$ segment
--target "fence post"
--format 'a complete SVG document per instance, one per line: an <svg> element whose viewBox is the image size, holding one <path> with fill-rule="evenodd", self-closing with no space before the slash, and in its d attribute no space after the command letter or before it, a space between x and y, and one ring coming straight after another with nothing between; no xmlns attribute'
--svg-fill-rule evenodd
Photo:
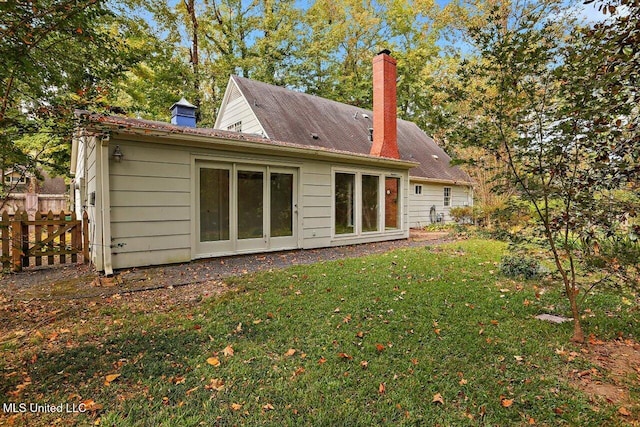
<svg viewBox="0 0 640 427"><path fill-rule="evenodd" d="M62 232L64 233L60 233L59 240L59 245L60 251L59 260L60 264L65 264L66 262L66 256L64 252L65 250L66 252L66 232ZM64 227L64 223L62 223L62 221L66 222L66 216L64 211L60 211L59 216L59 217L61 221L61 225L59 225L59 229L63 228Z"/></svg>
<svg viewBox="0 0 640 427"><path fill-rule="evenodd" d="M11 264L10 251L10 233L9 235L10 218L8 213L5 209L2 214L0 222L0 227L2 247L2 269L9 269Z"/></svg>
<svg viewBox="0 0 640 427"><path fill-rule="evenodd" d="M12 238L12 268L14 272L20 272L22 269L22 231L21 216L19 211L14 214L13 222L11 220Z"/></svg>
<svg viewBox="0 0 640 427"><path fill-rule="evenodd" d="M40 221L42 218L40 211L36 211L34 218L36 222L35 228L35 246L39 252L42 252L42 248L40 247L40 243L42 239L42 225L38 224L37 221ZM38 256L38 254L34 252L35 258L35 266L42 266L42 256Z"/></svg>
<svg viewBox="0 0 640 427"><path fill-rule="evenodd" d="M81 240L81 223L77 221L76 213L73 211L71 214L71 221L75 224L71 231L71 245L73 249L73 252L71 256L71 263L77 263L77 253L81 248L82 241Z"/></svg>
<svg viewBox="0 0 640 427"><path fill-rule="evenodd" d="M83 262L88 264L90 260L89 255L89 219L87 211L85 210L82 216L82 229L83 243L82 247L83 253Z"/></svg>
<svg viewBox="0 0 640 427"><path fill-rule="evenodd" d="M29 250L29 239L30 235L29 231L29 217L27 211L23 211L21 218L21 236L22 240L21 244L22 250L22 259L23 257L22 266L25 267L29 267L30 263Z"/></svg>
<svg viewBox="0 0 640 427"><path fill-rule="evenodd" d="M54 219L54 217L53 213L50 209L47 215L47 217L48 222L49 222L47 226L47 238L50 238L54 233L54 227L52 223ZM53 241L51 240L50 240L47 245L47 250L49 253L53 253L54 245ZM49 254L48 259L48 265L53 265L54 263L54 256Z"/></svg>

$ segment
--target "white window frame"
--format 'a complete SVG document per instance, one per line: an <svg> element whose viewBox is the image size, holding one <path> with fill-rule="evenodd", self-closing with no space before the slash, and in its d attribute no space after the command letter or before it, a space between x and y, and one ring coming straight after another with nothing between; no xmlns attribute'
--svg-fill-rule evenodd
<svg viewBox="0 0 640 427"><path fill-rule="evenodd" d="M333 239L350 238L362 236L377 235L398 233L404 231L404 207L403 203L404 179L402 175L398 173L392 173L376 170L359 169L337 168L333 168L331 178L331 219L332 235ZM354 220L354 233L336 234L335 201L336 194L335 189L335 178L337 173L355 175ZM377 230L367 231L362 230L362 175L378 176L378 203ZM395 178L399 179L398 209L399 213L399 228L385 229L384 225L385 211L385 178Z"/></svg>
<svg viewBox="0 0 640 427"><path fill-rule="evenodd" d="M452 188L450 187L444 187L443 190L443 206L446 207L451 207L452 192Z"/></svg>
<svg viewBox="0 0 640 427"><path fill-rule="evenodd" d="M228 131L238 132L242 132L242 121L240 120L226 127Z"/></svg>

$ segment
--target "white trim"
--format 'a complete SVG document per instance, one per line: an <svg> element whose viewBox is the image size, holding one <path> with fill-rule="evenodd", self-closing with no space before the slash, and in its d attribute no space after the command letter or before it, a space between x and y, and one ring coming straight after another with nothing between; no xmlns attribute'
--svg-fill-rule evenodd
<svg viewBox="0 0 640 427"><path fill-rule="evenodd" d="M428 177L411 176L410 174L409 178L410 182L416 181L425 183L442 184L447 184L457 186L473 186L474 184L473 182L444 179L426 178Z"/></svg>
<svg viewBox="0 0 640 427"><path fill-rule="evenodd" d="M110 204L109 168L109 138L103 138L98 148L101 167L101 172L100 176L101 184L100 192L101 204L101 214L103 242L103 262L104 271L107 276L113 275L111 243L111 227Z"/></svg>
<svg viewBox="0 0 640 427"><path fill-rule="evenodd" d="M389 167L397 169L409 169L418 165L418 162L388 158L356 153L326 149L319 147L304 147L296 144L258 139L251 136L240 139L225 138L220 136L200 135L189 133L177 133L167 130L156 130L142 127L138 128L132 127L123 129L116 124L102 123L103 126L112 128L112 134L125 135L135 135L137 142L159 143L183 147L187 146L191 147L211 149L218 149L243 153L249 151L271 155L275 154L298 159L303 158L314 160L326 160L358 165L362 167L370 166L381 167Z"/></svg>

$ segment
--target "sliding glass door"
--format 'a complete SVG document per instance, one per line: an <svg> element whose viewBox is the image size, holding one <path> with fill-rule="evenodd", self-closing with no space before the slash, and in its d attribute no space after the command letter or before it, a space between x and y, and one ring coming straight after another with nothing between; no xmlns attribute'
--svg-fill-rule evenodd
<svg viewBox="0 0 640 427"><path fill-rule="evenodd" d="M297 247L297 175L295 169L229 163L224 165L210 162L197 162L197 219L197 239L196 250L199 255L213 255L220 253L248 252L273 249L287 249Z"/></svg>

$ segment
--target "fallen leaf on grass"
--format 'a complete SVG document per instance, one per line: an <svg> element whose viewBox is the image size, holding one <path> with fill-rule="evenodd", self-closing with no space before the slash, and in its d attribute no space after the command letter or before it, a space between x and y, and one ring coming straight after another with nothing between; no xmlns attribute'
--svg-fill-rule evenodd
<svg viewBox="0 0 640 427"><path fill-rule="evenodd" d="M386 390L386 387L384 383L380 383L378 390L379 394L385 394Z"/></svg>
<svg viewBox="0 0 640 427"><path fill-rule="evenodd" d="M199 386L197 386L193 388L186 391L186 395L188 396L194 392L199 389Z"/></svg>
<svg viewBox="0 0 640 427"><path fill-rule="evenodd" d="M618 413L623 416L627 417L631 415L630 411L624 407L620 407L618 410Z"/></svg>
<svg viewBox="0 0 640 427"><path fill-rule="evenodd" d="M108 385L119 377L120 377L120 374L110 374L105 377L105 380L104 385L108 386Z"/></svg>
<svg viewBox="0 0 640 427"><path fill-rule="evenodd" d="M323 364L327 362L327 359L323 357L322 357L318 360L318 364L322 365Z"/></svg>
<svg viewBox="0 0 640 427"><path fill-rule="evenodd" d="M364 369L367 369L368 367L368 362L364 360L360 362L360 366Z"/></svg>
<svg viewBox="0 0 640 427"><path fill-rule="evenodd" d="M222 350L223 355L228 356L230 356L229 357L234 355L234 351L231 345L229 345Z"/></svg>
<svg viewBox="0 0 640 427"><path fill-rule="evenodd" d="M265 404L262 408L265 412L266 411L274 410L275 409L273 405L269 403Z"/></svg>
<svg viewBox="0 0 640 427"><path fill-rule="evenodd" d="M236 403L232 403L231 405L231 409L234 411L237 411L241 409L243 405L241 404Z"/></svg>
<svg viewBox="0 0 640 427"><path fill-rule="evenodd" d="M339 357L344 360L352 360L353 358L354 357L343 352L342 352L338 354L338 358Z"/></svg>
<svg viewBox="0 0 640 427"><path fill-rule="evenodd" d="M377 343L376 344L376 348L378 352L381 352L385 350L385 346L383 344Z"/></svg>
<svg viewBox="0 0 640 427"><path fill-rule="evenodd" d="M444 404L444 400L442 395L440 393L436 393L433 397L432 399L432 403L441 404L443 405Z"/></svg>
<svg viewBox="0 0 640 427"><path fill-rule="evenodd" d="M209 384L205 385L205 389L210 390L221 391L224 387L224 380L216 378L212 378L209 383Z"/></svg>
<svg viewBox="0 0 640 427"><path fill-rule="evenodd" d="M89 399L82 402L83 405L86 410L92 412L99 411L103 409L103 405L96 403L93 399Z"/></svg>
<svg viewBox="0 0 640 427"><path fill-rule="evenodd" d="M501 400L501 406L507 408L513 405L513 399L509 399L503 398Z"/></svg>
<svg viewBox="0 0 640 427"><path fill-rule="evenodd" d="M216 357L210 357L207 359L207 363L215 367L219 367L221 363L219 359Z"/></svg>
<svg viewBox="0 0 640 427"><path fill-rule="evenodd" d="M291 348L286 352L284 354L285 357L290 357L294 355L295 355L296 351L295 349Z"/></svg>

